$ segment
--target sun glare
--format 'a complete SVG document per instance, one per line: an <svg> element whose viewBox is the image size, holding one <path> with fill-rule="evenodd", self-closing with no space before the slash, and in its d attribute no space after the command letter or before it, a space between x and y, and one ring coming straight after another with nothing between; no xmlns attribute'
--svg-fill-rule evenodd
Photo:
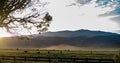
<svg viewBox="0 0 120 63"><path fill-rule="evenodd" d="M7 37L12 36L10 34L6 32L1 29L0 30L0 37Z"/></svg>

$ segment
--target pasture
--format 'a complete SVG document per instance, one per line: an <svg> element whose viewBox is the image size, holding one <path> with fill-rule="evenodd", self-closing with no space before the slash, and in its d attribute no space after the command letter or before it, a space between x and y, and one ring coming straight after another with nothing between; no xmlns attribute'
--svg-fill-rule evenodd
<svg viewBox="0 0 120 63"><path fill-rule="evenodd" d="M120 63L120 50L118 49L91 49L83 50L85 49L81 50L55 50L39 49L22 49L16 48L18 49L0 49L0 63L92 63L90 62L95 63Z"/></svg>

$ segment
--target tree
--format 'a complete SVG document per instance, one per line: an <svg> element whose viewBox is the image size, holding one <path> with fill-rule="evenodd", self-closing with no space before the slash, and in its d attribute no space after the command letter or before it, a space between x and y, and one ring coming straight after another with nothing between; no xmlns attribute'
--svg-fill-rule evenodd
<svg viewBox="0 0 120 63"><path fill-rule="evenodd" d="M2 28L6 30L7 32L12 33L18 33L18 35L21 31L25 31L25 30L30 33L31 33L32 30L37 30L37 32L41 33L47 31L49 26L50 26L50 22L52 21L52 18L46 10L44 6L47 4L45 3L44 3L39 0L0 0L0 28Z"/></svg>

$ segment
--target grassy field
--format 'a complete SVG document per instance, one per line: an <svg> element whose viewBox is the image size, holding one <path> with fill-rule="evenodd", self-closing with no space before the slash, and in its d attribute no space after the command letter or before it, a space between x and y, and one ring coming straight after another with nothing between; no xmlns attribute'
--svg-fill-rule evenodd
<svg viewBox="0 0 120 63"><path fill-rule="evenodd" d="M1 58L4 56L16 56L16 58L19 58L19 56L22 57L20 56L27 57L45 57L56 58L56 60L54 59L53 61L51 58L52 62L52 63L56 62L57 63L62 63L58 61L57 58L80 58L87 59L85 58L90 59L112 59L116 62L114 63L120 63L120 50L116 49L92 49L78 50L52 50L38 49L0 49L0 54ZM44 63L44 62L32 61L25 61L13 60L15 59L11 60L0 59L0 63L14 63L12 62L17 63ZM34 58L31 58L28 60L32 59L36 59ZM49 63L47 62L45 62L45 63Z"/></svg>

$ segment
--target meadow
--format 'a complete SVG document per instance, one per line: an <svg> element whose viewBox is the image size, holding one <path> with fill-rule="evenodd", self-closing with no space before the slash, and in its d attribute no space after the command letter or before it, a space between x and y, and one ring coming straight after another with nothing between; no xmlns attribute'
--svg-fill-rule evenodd
<svg viewBox="0 0 120 63"><path fill-rule="evenodd" d="M90 62L95 63L120 63L120 50L118 49L86 49L84 50L85 49L81 50L55 50L39 49L40 48L36 49L38 48L34 49L35 48L31 49L33 48L29 49L22 49L16 48L18 49L0 49L0 63L92 63Z"/></svg>

